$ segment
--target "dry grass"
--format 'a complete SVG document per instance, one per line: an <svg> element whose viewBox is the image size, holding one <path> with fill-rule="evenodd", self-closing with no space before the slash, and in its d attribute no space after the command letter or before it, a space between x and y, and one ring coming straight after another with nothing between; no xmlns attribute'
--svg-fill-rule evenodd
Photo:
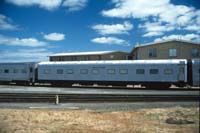
<svg viewBox="0 0 200 133"><path fill-rule="evenodd" d="M191 108L175 107L173 108L150 109L146 109L131 111L103 112L99 112L88 110L24 110L2 109L0 111L0 132L3 133L58 133L56 132L63 133L99 133L115 132L126 133L132 132L137 133L152 133L156 132L158 133L162 132L169 133L192 133L199 132L199 108ZM167 124L165 120L172 117L173 118L177 117L181 119L188 119L194 122L193 124Z"/></svg>

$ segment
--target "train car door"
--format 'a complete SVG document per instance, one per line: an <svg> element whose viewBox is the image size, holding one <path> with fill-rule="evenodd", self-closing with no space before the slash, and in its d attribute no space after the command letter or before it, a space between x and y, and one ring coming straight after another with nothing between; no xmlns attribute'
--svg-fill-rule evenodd
<svg viewBox="0 0 200 133"><path fill-rule="evenodd" d="M185 70L183 66L180 66L178 72L178 81L183 82L185 79Z"/></svg>
<svg viewBox="0 0 200 133"><path fill-rule="evenodd" d="M186 77L187 79L186 73L187 75L187 70L186 61L180 61L180 63L178 65L178 81L181 82L187 82L186 79L187 81Z"/></svg>

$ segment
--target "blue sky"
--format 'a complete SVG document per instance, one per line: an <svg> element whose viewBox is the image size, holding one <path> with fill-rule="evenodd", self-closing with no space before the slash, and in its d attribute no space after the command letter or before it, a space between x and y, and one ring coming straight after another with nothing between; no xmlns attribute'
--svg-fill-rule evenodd
<svg viewBox="0 0 200 133"><path fill-rule="evenodd" d="M199 0L157 0L159 1L151 0L2 0L0 3L0 62L17 61L41 61L48 60L48 55L56 53L66 52L111 51L109 50L131 51L134 45L154 42L171 39L179 39L196 42L200 43L200 4Z"/></svg>

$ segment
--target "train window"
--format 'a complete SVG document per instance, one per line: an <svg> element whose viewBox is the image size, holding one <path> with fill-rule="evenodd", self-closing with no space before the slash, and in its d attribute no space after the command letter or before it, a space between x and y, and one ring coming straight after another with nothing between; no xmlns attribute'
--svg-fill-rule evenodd
<svg viewBox="0 0 200 133"><path fill-rule="evenodd" d="M9 69L6 69L5 68L4 73L9 73Z"/></svg>
<svg viewBox="0 0 200 133"><path fill-rule="evenodd" d="M44 74L50 74L51 72L51 70L49 69L45 69L44 72Z"/></svg>
<svg viewBox="0 0 200 133"><path fill-rule="evenodd" d="M94 74L99 74L99 70L97 69L93 69L92 72Z"/></svg>
<svg viewBox="0 0 200 133"><path fill-rule="evenodd" d="M27 73L27 70L26 69L22 69L21 72L23 73Z"/></svg>
<svg viewBox="0 0 200 133"><path fill-rule="evenodd" d="M0 68L0 73L2 73L2 70Z"/></svg>
<svg viewBox="0 0 200 133"><path fill-rule="evenodd" d="M115 74L115 69L108 69L107 72L109 74Z"/></svg>
<svg viewBox="0 0 200 133"><path fill-rule="evenodd" d="M20 71L18 69L14 69L13 72L14 73L18 73Z"/></svg>
<svg viewBox="0 0 200 133"><path fill-rule="evenodd" d="M149 72L151 74L158 74L159 70L157 69L150 69Z"/></svg>
<svg viewBox="0 0 200 133"><path fill-rule="evenodd" d="M144 74L145 72L145 70L143 69L136 69L136 74Z"/></svg>
<svg viewBox="0 0 200 133"><path fill-rule="evenodd" d="M198 72L199 72L200 75L200 68Z"/></svg>
<svg viewBox="0 0 200 133"><path fill-rule="evenodd" d="M57 74L63 74L63 69L57 69Z"/></svg>
<svg viewBox="0 0 200 133"><path fill-rule="evenodd" d="M66 74L73 74L73 70L71 69L67 69L66 72Z"/></svg>
<svg viewBox="0 0 200 133"><path fill-rule="evenodd" d="M121 74L128 74L128 69L120 69L119 72Z"/></svg>
<svg viewBox="0 0 200 133"><path fill-rule="evenodd" d="M165 75L169 75L173 74L173 69L172 69L166 68L168 69L164 69L164 73Z"/></svg>
<svg viewBox="0 0 200 133"><path fill-rule="evenodd" d="M80 74L88 74L88 70L86 69L81 69L80 72Z"/></svg>

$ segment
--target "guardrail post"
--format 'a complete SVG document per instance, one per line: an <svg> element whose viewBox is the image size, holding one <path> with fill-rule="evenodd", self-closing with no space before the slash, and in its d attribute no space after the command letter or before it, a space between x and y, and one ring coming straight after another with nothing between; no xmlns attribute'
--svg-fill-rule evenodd
<svg viewBox="0 0 200 133"><path fill-rule="evenodd" d="M56 99L55 104L58 105L59 103L59 95L56 95Z"/></svg>

